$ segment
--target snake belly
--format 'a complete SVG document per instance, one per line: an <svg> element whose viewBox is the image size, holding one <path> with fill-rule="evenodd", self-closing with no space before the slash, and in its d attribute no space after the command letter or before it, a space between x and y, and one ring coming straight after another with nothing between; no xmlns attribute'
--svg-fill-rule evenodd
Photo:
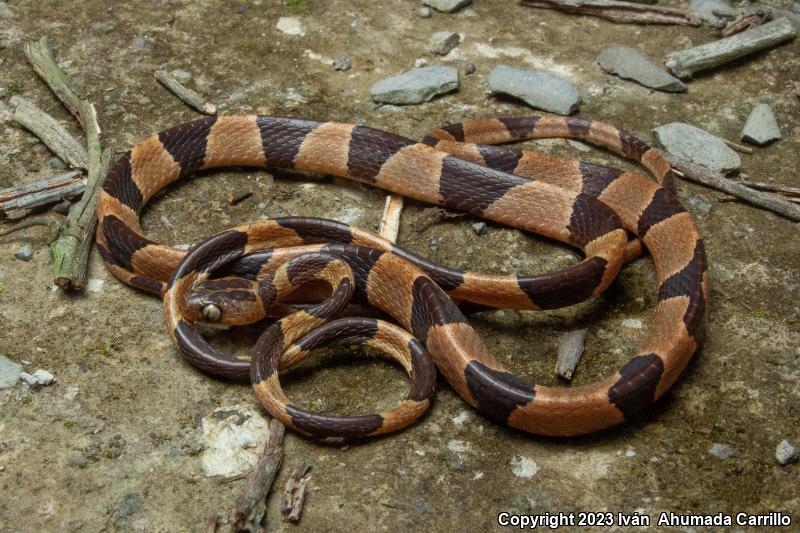
<svg viewBox="0 0 800 533"><path fill-rule="evenodd" d="M321 172L352 178L393 192L544 235L583 249L587 258L560 279L557 293L569 292L570 282L592 289L582 291L586 298L608 286L630 252L623 227L634 233L651 253L658 273L659 291L655 320L639 352L615 374L591 386L568 388L536 386L512 374L493 358L454 303L428 273L392 253L383 252L371 269L382 269L380 286L365 286L371 304L394 308L392 315L424 343L439 370L462 398L490 418L527 432L549 435L574 435L595 431L617 424L647 408L674 383L699 344L708 293L708 280L703 244L693 221L668 189L648 180L613 172L591 181L578 171L564 178L573 182L571 190L537 179L535 165L520 172L521 156L512 170L507 162L498 171L476 147L484 166L405 138L363 126L258 116L208 118L160 132L133 148L112 169L100 195L97 244L109 270L127 284L163 295L168 279L186 252L152 242L142 233L138 212L153 195L171 182L199 170L230 166L276 167ZM669 168L652 149L612 126L584 119L556 117L464 122L462 139L487 144L540 136L576 137L604 145L655 169L656 176L668 187ZM276 242L304 240L302 232L275 223L241 228L233 233L243 250L259 230L276 232ZM508 301L528 299L527 308L556 307L559 301L536 302L538 291L554 295L546 274L537 286L509 285ZM469 273L451 281L452 285L480 284Z"/></svg>

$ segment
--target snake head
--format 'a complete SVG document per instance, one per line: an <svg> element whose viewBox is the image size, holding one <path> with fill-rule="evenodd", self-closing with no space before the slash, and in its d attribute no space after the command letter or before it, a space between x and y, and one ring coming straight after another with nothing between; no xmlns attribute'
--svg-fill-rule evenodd
<svg viewBox="0 0 800 533"><path fill-rule="evenodd" d="M224 277L226 278L211 279L200 282L193 288L188 297L184 311L185 317L194 322L202 322L229 325L242 325L254 323L264 318L265 314L262 298L258 290L258 282L236 277Z"/></svg>

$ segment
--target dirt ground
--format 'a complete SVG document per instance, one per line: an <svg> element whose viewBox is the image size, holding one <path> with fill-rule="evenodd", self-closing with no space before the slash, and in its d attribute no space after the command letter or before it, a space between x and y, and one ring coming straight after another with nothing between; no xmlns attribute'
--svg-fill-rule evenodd
<svg viewBox="0 0 800 533"><path fill-rule="evenodd" d="M524 8L507 1L476 0L467 10L420 19L418 1L164 1L113 3L89 0L76 4L42 1L9 1L16 18L0 18L0 112L7 112L9 96L23 94L79 134L67 113L32 72L21 49L26 40L49 34L66 73L97 107L105 142L121 153L151 133L199 117L157 83L152 74L159 66L193 73L187 85L204 93L226 114L255 113L357 122L420 139L432 127L468 118L536 114L523 104L489 95L487 74L497 64L555 72L571 81L584 95L579 114L620 125L649 140L651 128L673 121L690 122L720 136L735 140L753 104L767 101L775 110L785 138L742 159L744 172L758 179L800 186L800 104L793 85L800 77L799 40L696 78L685 95L654 92L603 73L594 61L600 49L613 44L632 46L652 58L716 38L709 28L638 26ZM277 493L269 499L267 529L280 531L493 530L498 512L532 513L585 511L731 513L789 512L800 529L800 465L778 466L773 455L782 438L800 444L800 239L800 225L735 201L720 193L682 181L679 195L704 233L712 279L706 342L669 395L638 421L584 438L550 439L521 434L483 419L440 380L434 406L421 422L396 435L347 446L323 444L287 433L285 466L275 485L282 488L291 469L304 459L313 465L310 489L299 526L281 523ZM34 390L21 383L0 393L0 531L204 531L210 514L228 514L243 481L223 483L202 474L202 420L217 408L239 404L260 409L249 387L212 380L184 363L165 330L160 301L124 286L108 273L95 252L91 258L91 291L69 296L52 286L51 258L42 233L27 234L35 249L30 263L13 258L20 237L0 239L0 355L56 374L56 384ZM546 313L501 311L478 314L471 321L495 355L513 370L543 385L557 383L553 370L559 333L588 326L587 352L573 383L585 385L610 374L632 355L652 319L656 292L653 265L647 258L628 266L606 296L568 310ZM285 179L260 170L208 174L171 189L147 210L143 227L157 241L182 245L246 220L286 214L325 216L376 230L384 199L383 192L334 178ZM470 217L442 221L420 231L414 224L426 206L411 201L404 212L399 243L444 264L488 272L543 272L577 262L574 251L490 223L487 234L475 235ZM394 365L341 352L306 365L286 378L288 394L302 404L329 412L359 413L391 405L406 394L406 379ZM413 66L417 58L462 69L460 90L418 107L376 106L369 98L371 84ZM51 152L5 116L0 127L0 188L55 174ZM464 41L445 59L426 52L431 34L442 29L461 33ZM584 154L562 140L529 146L594 161L627 164L597 149ZM305 35L288 35L275 28L279 17L298 16ZM739 453L725 461L708 454L714 442L732 446ZM336 73L329 61L345 55L352 59L353 69ZM242 340L220 339L244 353L257 332ZM231 207L226 196L246 189L254 195ZM475 63L476 73L464 76L465 63Z"/></svg>

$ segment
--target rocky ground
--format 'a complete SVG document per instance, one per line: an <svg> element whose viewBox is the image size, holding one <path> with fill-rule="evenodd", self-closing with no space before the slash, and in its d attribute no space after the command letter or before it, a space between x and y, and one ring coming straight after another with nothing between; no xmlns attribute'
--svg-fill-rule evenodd
<svg viewBox="0 0 800 533"><path fill-rule="evenodd" d="M604 73L595 62L600 49L614 45L631 47L662 64L665 53L716 39L710 28L626 25L522 7L503 1L478 0L459 12L419 17L419 2L315 1L249 2L175 1L116 3L88 0L75 8L60 2L11 1L0 10L0 111L7 113L11 95L25 95L78 133L67 113L33 74L21 50L25 40L51 36L64 69L85 96L96 104L106 143L121 153L149 134L198 116L156 82L152 73L160 66L175 71L226 113L260 113L364 123L418 139L435 126L468 118L536 113L524 103L488 94L488 74L497 65L550 72L570 81L583 96L578 114L618 124L650 140L653 127L683 121L735 141L754 105L769 103L782 129L783 139L742 158L742 172L760 180L800 185L800 101L794 92L800 71L796 41L715 70L689 82L687 93L660 93ZM526 513L592 511L725 513L783 511L800 521L800 466L778 464L774 453L783 439L800 444L800 296L798 224L682 181L679 196L697 221L705 238L713 281L706 342L672 392L639 421L584 438L548 439L521 434L482 419L441 380L433 409L420 423L394 436L346 446L324 444L287 434L285 466L275 485L282 488L291 469L303 460L312 463L309 493L299 526L281 523L278 493L269 499L268 530L490 530L499 511ZM212 380L184 364L164 328L160 302L118 283L93 253L88 291L70 296L52 287L51 258L42 233L30 232L31 260L16 259L19 238L0 239L0 353L30 373L43 368L56 376L52 385L33 388L20 381L0 391L0 531L204 531L210 514L227 515L243 483L206 476L211 446L204 434L223 421L234 430L251 419L231 413L235 406L261 413L250 388ZM257 170L202 175L171 190L147 210L143 227L162 243L187 244L228 226L261 217L290 214L326 216L375 230L385 197L381 191L328 178L288 179ZM655 274L649 259L628 266L606 296L569 310L550 313L496 311L477 315L471 320L494 354L515 371L539 383L557 384L553 371L559 334L578 327L588 327L587 352L573 382L583 385L610 374L632 355L653 317ZM445 264L488 272L543 272L574 263L579 256L564 247L491 224L478 236L469 217L424 223L427 207L410 201L403 215L399 243ZM390 405L405 395L406 381L393 365L341 352L316 361L285 377L289 395L308 407L329 412L359 413ZM460 70L460 89L426 104L403 107L375 105L369 96L372 84L412 67L420 59ZM0 189L54 174L60 164L38 140L5 117L0 130ZM545 141L530 147L622 166L628 165L600 150L582 151L563 141ZM439 30L460 33L462 42L446 56L431 55L428 40ZM256 331L246 339L218 338L244 354ZM239 205L228 206L227 195L247 190L254 194ZM351 69L335 71L331 59L349 57ZM258 434L257 418L246 428Z"/></svg>

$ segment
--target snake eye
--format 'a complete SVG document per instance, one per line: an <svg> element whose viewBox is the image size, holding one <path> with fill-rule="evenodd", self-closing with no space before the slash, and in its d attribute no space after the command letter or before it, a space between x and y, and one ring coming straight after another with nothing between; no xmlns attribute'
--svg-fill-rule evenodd
<svg viewBox="0 0 800 533"><path fill-rule="evenodd" d="M211 322L218 322L222 317L222 311L217 305L213 304L206 304L202 309L202 316L207 320Z"/></svg>

